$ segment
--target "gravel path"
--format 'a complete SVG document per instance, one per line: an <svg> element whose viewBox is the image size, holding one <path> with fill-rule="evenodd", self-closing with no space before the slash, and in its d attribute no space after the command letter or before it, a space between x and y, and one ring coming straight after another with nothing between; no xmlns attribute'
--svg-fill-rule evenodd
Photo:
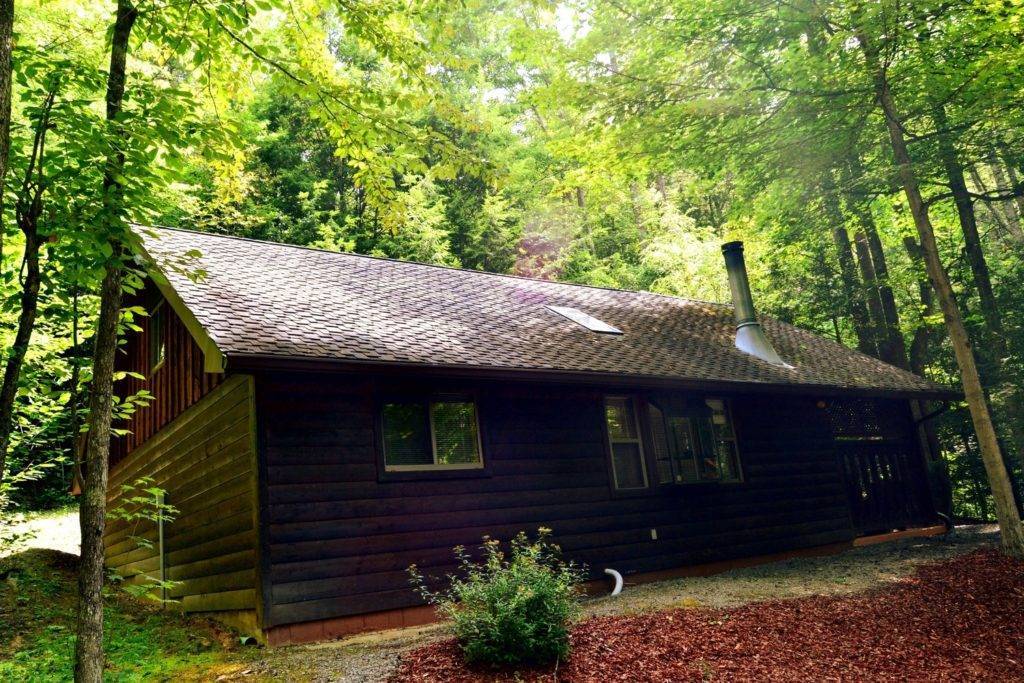
<svg viewBox="0 0 1024 683"><path fill-rule="evenodd" d="M28 514L25 519L12 527L13 533L20 535L25 534L25 541L11 550L8 554L30 548L50 548L76 555L80 554L80 530L77 510L61 510Z"/></svg>
<svg viewBox="0 0 1024 683"><path fill-rule="evenodd" d="M688 578L636 586L627 586L619 597L588 600L585 606L586 616L630 614L682 607L727 607L776 598L804 597L810 595L846 595L889 584L912 572L917 565L968 553L976 549L997 546L999 533L995 526L957 527L954 534L944 538L912 539L854 549L839 555L789 560L700 578ZM222 676L220 680L260 680L374 682L386 680L393 675L403 652L448 636L444 626L435 626L370 634L335 642L264 650L241 670Z"/></svg>

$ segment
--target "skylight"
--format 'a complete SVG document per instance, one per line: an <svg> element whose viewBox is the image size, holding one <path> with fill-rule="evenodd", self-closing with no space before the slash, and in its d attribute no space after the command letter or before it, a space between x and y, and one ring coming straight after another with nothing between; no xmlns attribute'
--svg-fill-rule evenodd
<svg viewBox="0 0 1024 683"><path fill-rule="evenodd" d="M621 330L581 311L575 308L560 306L548 305L546 308L569 319L578 324L596 333L620 335L624 333Z"/></svg>

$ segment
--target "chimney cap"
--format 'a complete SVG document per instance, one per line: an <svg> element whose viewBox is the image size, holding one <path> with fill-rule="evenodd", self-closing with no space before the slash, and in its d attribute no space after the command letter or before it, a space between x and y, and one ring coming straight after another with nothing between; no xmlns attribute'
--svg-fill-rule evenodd
<svg viewBox="0 0 1024 683"><path fill-rule="evenodd" d="M743 241L737 240L736 241L732 241L722 244L721 248L723 253L726 254L733 252L742 252L744 249L744 245Z"/></svg>

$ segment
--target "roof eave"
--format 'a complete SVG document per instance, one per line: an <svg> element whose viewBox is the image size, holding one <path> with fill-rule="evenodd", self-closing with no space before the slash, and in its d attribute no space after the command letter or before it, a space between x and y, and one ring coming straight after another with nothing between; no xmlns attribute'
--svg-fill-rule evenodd
<svg viewBox="0 0 1024 683"><path fill-rule="evenodd" d="M137 246L139 254L143 259L146 272L159 291L180 319L200 349L203 355L205 372L218 374L225 372L227 361L226 357L210 334L183 300L159 266L156 260L149 254L141 240Z"/></svg>
<svg viewBox="0 0 1024 683"><path fill-rule="evenodd" d="M819 396L853 396L926 400L959 400L964 394L951 388L937 386L930 390L912 390L895 388L716 380L621 373L467 365L435 364L395 361L318 358L303 356L249 353L228 353L226 369L234 371L284 370L309 371L318 370L340 372L406 373L412 369L424 376L437 376L541 382L555 382L625 386L642 386L685 389L713 390L727 392L788 393L809 394Z"/></svg>

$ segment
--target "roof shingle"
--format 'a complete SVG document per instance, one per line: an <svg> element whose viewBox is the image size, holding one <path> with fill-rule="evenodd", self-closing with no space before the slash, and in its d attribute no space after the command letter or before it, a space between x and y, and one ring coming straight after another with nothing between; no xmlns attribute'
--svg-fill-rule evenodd
<svg viewBox="0 0 1024 683"><path fill-rule="evenodd" d="M196 283L178 268L160 267L175 290L227 359L253 356L617 375L674 380L787 385L929 395L948 393L948 389L793 326L762 315L764 331L791 369L779 368L735 349L732 306L648 293L604 289L384 259L166 228L139 228L146 249L158 264L179 260L190 251L200 252L184 269L206 272ZM548 309L547 305L574 307L620 329L623 335L597 334Z"/></svg>

